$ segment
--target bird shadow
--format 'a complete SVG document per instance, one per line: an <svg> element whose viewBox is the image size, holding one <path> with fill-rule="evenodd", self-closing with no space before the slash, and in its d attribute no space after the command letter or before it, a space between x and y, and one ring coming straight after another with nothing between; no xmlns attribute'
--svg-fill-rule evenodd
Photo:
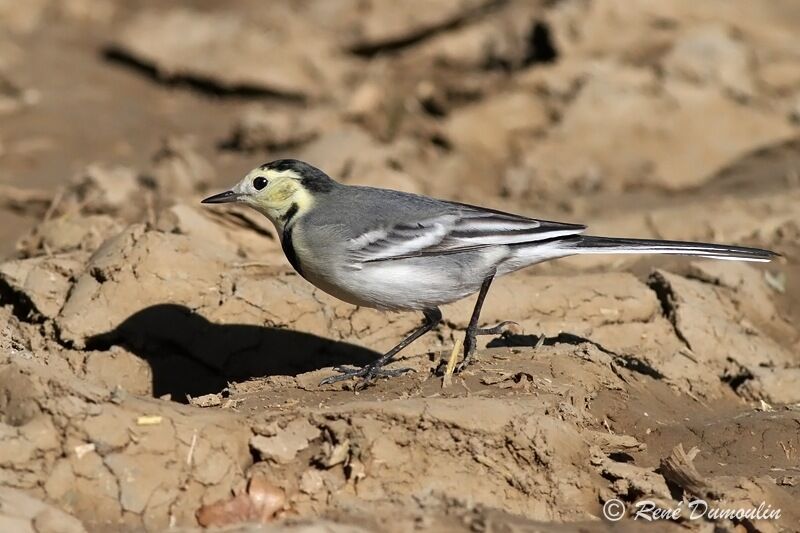
<svg viewBox="0 0 800 533"><path fill-rule="evenodd" d="M558 344L566 344L576 346L583 344L589 344L613 357L617 363L635 372L657 379L664 379L664 375L655 368L643 360L632 354L620 353L610 350L597 342L582 336L566 332L562 332L552 337L539 336L530 334L505 334L493 339L487 344L487 348L500 347L525 347L554 346Z"/></svg>
<svg viewBox="0 0 800 533"><path fill-rule="evenodd" d="M106 350L113 346L121 346L146 361L152 369L153 394L158 397L169 393L175 401L185 401L186 397L221 392L230 382L277 375L296 375L328 366L347 364L361 365L377 358L380 354L362 347L292 330L243 324L216 324L185 306L174 304L160 304L145 308L133 314L111 331L92 337L87 344L87 349Z"/></svg>
<svg viewBox="0 0 800 533"><path fill-rule="evenodd" d="M502 347L522 347L553 346L557 344L562 344L579 345L584 343L597 344L589 339L570 333L562 332L553 337L546 337L542 335L505 333L493 339L487 343L487 348Z"/></svg>

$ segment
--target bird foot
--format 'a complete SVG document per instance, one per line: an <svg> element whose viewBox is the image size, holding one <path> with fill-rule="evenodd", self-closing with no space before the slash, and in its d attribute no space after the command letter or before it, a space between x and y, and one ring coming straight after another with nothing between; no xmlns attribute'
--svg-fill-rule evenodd
<svg viewBox="0 0 800 533"><path fill-rule="evenodd" d="M326 385L348 380L352 378L362 378L355 384L355 390L361 390L365 388L376 378L388 378L397 376L409 372L415 371L410 368L386 369L376 365L367 365L363 367L351 367L343 366L335 367L334 370L340 374L331 376L320 381L319 386Z"/></svg>
<svg viewBox="0 0 800 533"><path fill-rule="evenodd" d="M466 352L462 361L454 368L454 373L457 374L463 371L474 361L475 349L475 345L474 336L491 335L496 335L504 333L509 326L513 325L519 327L519 323L512 321L504 321L494 326L487 328L478 328L474 330L474 335L471 341L469 339L465 339Z"/></svg>

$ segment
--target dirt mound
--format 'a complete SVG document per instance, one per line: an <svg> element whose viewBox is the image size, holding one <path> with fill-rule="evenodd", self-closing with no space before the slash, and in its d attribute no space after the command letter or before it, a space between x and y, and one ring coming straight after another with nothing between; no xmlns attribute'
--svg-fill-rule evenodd
<svg viewBox="0 0 800 533"><path fill-rule="evenodd" d="M389 525L382 516L395 516L391 526L401 531L419 523L475 523L502 509L501 523L516 515L537 522L583 522L601 515L601 503L615 497L632 502L651 497L674 507L684 494L713 498L718 505L754 505L767 500L791 521L793 450L797 419L797 361L787 340L797 333L774 304L774 287L757 267L732 263L695 262L682 275L658 269L642 280L628 273L522 274L499 280L482 317L488 323L516 317L521 327L488 342L478 364L445 389L434 371L465 324L470 302L459 302L444 309L448 322L405 354L400 363L417 371L353 395L349 383L320 387L317 383L338 364L367 362L413 326L417 318L352 308L318 291L282 265L273 237L241 219L177 204L158 213L155 224L131 224L93 250L64 249L0 264L0 278L9 301L8 351L2 367L6 453L3 463L4 483L33 493L82 518L88 527L123 526L152 529L193 522L200 507L243 493L245 479L260 475L285 493L281 516L327 516L380 529ZM702 452L693 459L703 471L701 487L690 486L660 465L679 444ZM54 229L38 228L36 233L58 235L98 223L91 214ZM744 435L766 432L772 436L754 451ZM763 467L786 475L763 477ZM747 450L747 458L736 459L736 449ZM730 438L744 441L731 449Z"/></svg>
<svg viewBox="0 0 800 533"><path fill-rule="evenodd" d="M322 532L403 531L797 530L800 376L800 246L797 31L800 15L792 2L734 3L438 0L434 2L276 2L267 10L251 0L166 6L150 2L118 4L102 0L0 4L0 114L7 125L0 136L0 237L5 245L0 274L0 529L26 531L275 531ZM592 234L732 242L774 249L783 256L769 265L636 257L570 258L496 280L482 313L482 323L518 322L501 336L482 338L476 364L446 383L437 372L466 327L472 300L444 306L445 321L401 355L396 364L415 371L355 393L352 382L318 385L338 365L364 364L391 347L422 318L353 307L318 290L291 270L268 220L238 207L204 208L198 200L266 160L286 156L308 159L345 183L383 186L498 207L544 218L589 223ZM632 520L647 501L664 509L683 509L681 519ZM731 517L713 510L761 508L762 515ZM707 504L703 519L689 519L690 503ZM623 507L629 520L604 520Z"/></svg>

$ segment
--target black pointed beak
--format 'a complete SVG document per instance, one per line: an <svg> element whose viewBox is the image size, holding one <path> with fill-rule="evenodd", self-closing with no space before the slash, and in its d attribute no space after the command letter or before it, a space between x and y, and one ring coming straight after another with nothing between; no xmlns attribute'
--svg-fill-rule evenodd
<svg viewBox="0 0 800 533"><path fill-rule="evenodd" d="M225 203L234 202L239 199L240 195L230 190L205 198L200 202L206 204Z"/></svg>

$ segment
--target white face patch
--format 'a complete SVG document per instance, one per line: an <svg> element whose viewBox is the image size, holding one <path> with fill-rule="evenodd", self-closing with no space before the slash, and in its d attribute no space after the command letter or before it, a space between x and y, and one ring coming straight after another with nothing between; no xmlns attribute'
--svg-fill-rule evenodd
<svg viewBox="0 0 800 533"><path fill-rule="evenodd" d="M270 219L280 232L283 228L283 217L296 203L297 207L297 214L302 214L313 205L313 199L310 193L303 188L299 176L290 170L280 172L269 169L256 168L249 172L232 190L241 196L240 201L248 205ZM259 189L254 184L259 177L267 180L266 186Z"/></svg>
<svg viewBox="0 0 800 533"><path fill-rule="evenodd" d="M269 187L269 182L270 178L267 173L259 168L256 168L248 173L241 181L234 186L232 190L238 194L249 197L254 197L266 191ZM262 177L268 180L267 187L259 190L255 187L254 182L257 177Z"/></svg>

